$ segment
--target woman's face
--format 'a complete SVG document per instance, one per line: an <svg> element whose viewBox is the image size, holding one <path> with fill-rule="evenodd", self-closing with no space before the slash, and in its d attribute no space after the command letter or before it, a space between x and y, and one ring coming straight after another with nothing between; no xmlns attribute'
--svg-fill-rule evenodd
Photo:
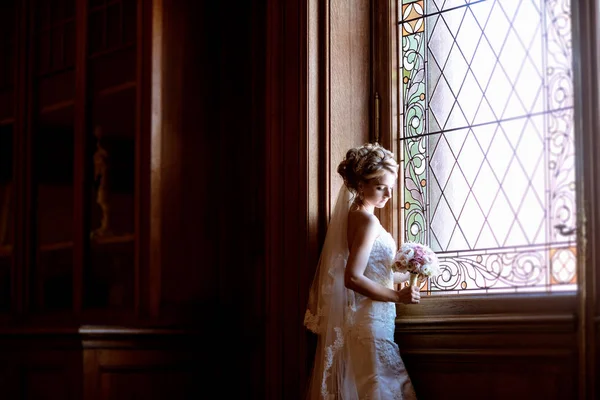
<svg viewBox="0 0 600 400"><path fill-rule="evenodd" d="M377 178L374 178L362 184L362 196L364 206L378 208L383 208L392 195L392 190L396 184L397 175L396 175L386 170L383 175Z"/></svg>

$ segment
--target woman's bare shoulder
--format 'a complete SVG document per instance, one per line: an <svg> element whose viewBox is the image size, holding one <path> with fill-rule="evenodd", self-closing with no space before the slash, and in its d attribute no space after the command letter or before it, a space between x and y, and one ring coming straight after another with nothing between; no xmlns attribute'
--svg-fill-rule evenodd
<svg viewBox="0 0 600 400"><path fill-rule="evenodd" d="M350 211L348 215L348 224L354 227L359 227L363 229L368 228L376 228L380 225L378 220L376 216L372 214L362 210L358 210L354 211Z"/></svg>
<svg viewBox="0 0 600 400"><path fill-rule="evenodd" d="M355 211L350 211L348 217L348 242L351 248L357 245L360 245L374 241L378 234L380 225L377 217L370 213L359 210Z"/></svg>

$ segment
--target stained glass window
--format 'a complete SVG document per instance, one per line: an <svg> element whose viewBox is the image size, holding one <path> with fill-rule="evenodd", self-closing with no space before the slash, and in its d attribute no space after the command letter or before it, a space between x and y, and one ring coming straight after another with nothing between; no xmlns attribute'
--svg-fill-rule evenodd
<svg viewBox="0 0 600 400"><path fill-rule="evenodd" d="M401 216L404 240L426 243L437 252L442 264L442 274L424 284L423 289L433 294L444 293L550 292L576 289L576 260L577 252L572 51L570 0L399 0L399 60L401 84L401 126L399 140L404 183Z"/></svg>

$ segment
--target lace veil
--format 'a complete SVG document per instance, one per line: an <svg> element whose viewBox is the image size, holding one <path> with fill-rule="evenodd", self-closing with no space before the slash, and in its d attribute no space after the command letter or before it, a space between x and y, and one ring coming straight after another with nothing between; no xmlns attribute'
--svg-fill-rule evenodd
<svg viewBox="0 0 600 400"><path fill-rule="evenodd" d="M308 305L304 321L305 326L318 335L318 339L313 370L309 384L308 399L357 399L358 397L351 368L350 355L344 343L344 334L353 321L355 306L354 292L345 287L344 272L349 254L347 238L347 217L353 197L345 185L342 185L335 204L309 295Z"/></svg>

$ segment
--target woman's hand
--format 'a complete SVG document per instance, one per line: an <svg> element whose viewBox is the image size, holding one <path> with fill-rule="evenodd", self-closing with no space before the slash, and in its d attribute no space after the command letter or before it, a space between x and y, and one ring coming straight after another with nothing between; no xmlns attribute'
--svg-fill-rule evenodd
<svg viewBox="0 0 600 400"><path fill-rule="evenodd" d="M398 298L397 303L410 304L418 304L420 300L420 288L415 285L410 285L412 286L405 287L398 291L397 290Z"/></svg>

